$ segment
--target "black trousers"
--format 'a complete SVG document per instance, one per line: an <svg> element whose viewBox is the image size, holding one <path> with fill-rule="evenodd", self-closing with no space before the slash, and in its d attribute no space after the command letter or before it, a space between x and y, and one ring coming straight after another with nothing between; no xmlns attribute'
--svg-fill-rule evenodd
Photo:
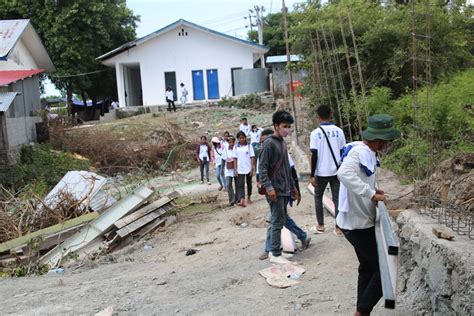
<svg viewBox="0 0 474 316"><path fill-rule="evenodd" d="M252 194L252 177L250 173L248 174L238 174L237 180L236 197L236 202L240 202L241 199L245 198L245 183L247 186L247 195L249 198Z"/></svg>
<svg viewBox="0 0 474 316"><path fill-rule="evenodd" d="M351 244L353 246L360 264L358 270L357 301L357 311L365 315L369 315L374 307L383 295L380 275L376 241L375 232L375 228L373 227L367 229L347 230L342 230L346 238Z"/></svg>
<svg viewBox="0 0 474 316"><path fill-rule="evenodd" d="M315 189L314 200L315 198L315 209L317 221L318 225L324 225L324 217L323 200L323 196L326 188L329 183L331 189L332 199L335 206L335 218L338 214L338 200L340 183L337 176L324 177L317 176L317 186Z"/></svg>
<svg viewBox="0 0 474 316"><path fill-rule="evenodd" d="M176 107L174 101L174 100L167 99L168 107L168 111L172 112L170 111L174 110L175 113L176 111Z"/></svg>

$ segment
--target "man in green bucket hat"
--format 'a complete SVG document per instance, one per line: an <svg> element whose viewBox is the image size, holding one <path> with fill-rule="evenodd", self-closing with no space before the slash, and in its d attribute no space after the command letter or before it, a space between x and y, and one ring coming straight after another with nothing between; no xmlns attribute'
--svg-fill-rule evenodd
<svg viewBox="0 0 474 316"><path fill-rule="evenodd" d="M339 211L336 221L344 235L354 248L360 264L359 269L357 295L357 310L354 316L370 315L373 308L383 295L380 276L376 241L375 234L376 202L385 200L384 191L375 187L375 169L380 166L377 154L387 144L400 136L400 132L394 127L393 118L386 114L377 114L369 117L368 126L362 133L362 141L349 143L343 148L342 163L337 173L341 184L339 194Z"/></svg>

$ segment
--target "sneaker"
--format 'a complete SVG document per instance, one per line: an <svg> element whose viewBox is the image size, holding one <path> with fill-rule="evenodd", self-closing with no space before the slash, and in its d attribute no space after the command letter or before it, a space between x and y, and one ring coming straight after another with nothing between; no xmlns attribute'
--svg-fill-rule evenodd
<svg viewBox="0 0 474 316"><path fill-rule="evenodd" d="M282 256L273 256L273 254L271 253L269 253L270 262L272 263L279 264L285 264L290 263L292 262Z"/></svg>
<svg viewBox="0 0 474 316"><path fill-rule="evenodd" d="M264 260L268 259L269 255L267 252L263 252L258 258L260 260Z"/></svg>
<svg viewBox="0 0 474 316"><path fill-rule="evenodd" d="M210 185L211 185L210 181L208 180L207 179L207 184Z"/></svg>
<svg viewBox="0 0 474 316"><path fill-rule="evenodd" d="M287 259L289 259L293 258L293 254L287 253L282 252L281 256Z"/></svg>
<svg viewBox="0 0 474 316"><path fill-rule="evenodd" d="M204 184L204 181L201 180L201 184Z"/></svg>
<svg viewBox="0 0 474 316"><path fill-rule="evenodd" d="M311 242L311 238L309 237L307 237L306 240L300 242L302 242L302 250L304 250L308 248L309 248L310 242Z"/></svg>

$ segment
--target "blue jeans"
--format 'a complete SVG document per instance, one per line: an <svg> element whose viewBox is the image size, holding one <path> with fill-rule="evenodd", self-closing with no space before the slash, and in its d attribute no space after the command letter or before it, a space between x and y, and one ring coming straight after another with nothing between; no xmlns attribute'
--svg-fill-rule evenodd
<svg viewBox="0 0 474 316"><path fill-rule="evenodd" d="M216 167L216 177L218 181L218 182L222 187L227 188L226 181L226 179L224 175L223 174L223 170L224 166L222 164L217 166Z"/></svg>
<svg viewBox="0 0 474 316"><path fill-rule="evenodd" d="M303 243L307 238L307 234L299 227L297 225L292 218L287 215L286 218L286 222L284 226L286 228L292 233L296 235L299 240ZM268 253L270 252L272 240L271 239L272 233L271 235L272 229L270 224L267 229L267 234L265 243L265 247L264 251Z"/></svg>

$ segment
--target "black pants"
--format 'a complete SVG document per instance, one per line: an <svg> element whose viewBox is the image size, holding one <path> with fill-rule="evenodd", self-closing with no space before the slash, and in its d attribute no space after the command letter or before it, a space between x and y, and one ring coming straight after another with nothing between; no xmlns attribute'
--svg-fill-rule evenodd
<svg viewBox="0 0 474 316"><path fill-rule="evenodd" d="M247 195L249 198L252 194L252 177L249 172L249 174L238 174L237 180L236 197L236 202L240 202L241 199L245 199L245 182L247 186Z"/></svg>
<svg viewBox="0 0 474 316"><path fill-rule="evenodd" d="M340 183L337 177L338 176L322 177L317 176L317 186L315 189L315 196L314 194L315 202L315 207L317 222L320 225L324 225L324 212L322 199L326 188L329 183L331 189L332 199L335 206L335 217L337 217L338 211L338 200Z"/></svg>
<svg viewBox="0 0 474 316"><path fill-rule="evenodd" d="M204 176L209 183L209 161L201 161L200 163L200 167L201 181L204 181Z"/></svg>
<svg viewBox="0 0 474 316"><path fill-rule="evenodd" d="M358 269L357 304L357 311L363 314L370 314L373 308L378 302L383 295L380 275L376 241L375 232L375 228L373 227L367 229L349 230L342 230L346 238L353 246L360 264Z"/></svg>
<svg viewBox="0 0 474 316"><path fill-rule="evenodd" d="M174 110L175 113L176 111L176 107L174 101L174 100L167 99L168 107L168 111L172 112L170 111Z"/></svg>

